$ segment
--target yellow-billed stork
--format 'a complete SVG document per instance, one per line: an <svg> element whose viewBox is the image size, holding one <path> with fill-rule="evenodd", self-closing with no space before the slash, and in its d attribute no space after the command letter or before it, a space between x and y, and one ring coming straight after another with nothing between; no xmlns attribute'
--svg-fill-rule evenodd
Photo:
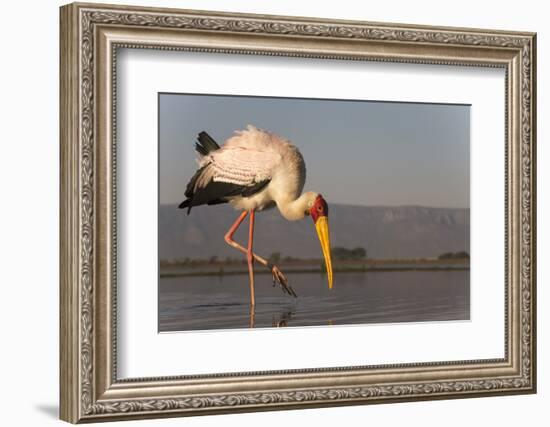
<svg viewBox="0 0 550 427"><path fill-rule="evenodd" d="M291 295L297 296L279 268L253 252L253 239L255 212L276 206L284 218L291 221L298 220L310 215L315 225L325 261L329 288L333 287L333 278L328 221L328 205L320 194L313 192L302 193L306 177L306 169L304 160L298 148L282 137L270 132L248 125L246 130L238 131L220 147L213 138L204 131L199 134L195 147L199 154L198 169L187 185L185 193L186 199L178 207L188 209L187 214L196 206L229 203L235 208L243 211L225 235L225 242L247 255L249 273L251 306L255 306L254 287L254 259L271 270L274 282L278 283L284 291ZM234 234L248 214L249 216L249 236L247 249L232 239Z"/></svg>

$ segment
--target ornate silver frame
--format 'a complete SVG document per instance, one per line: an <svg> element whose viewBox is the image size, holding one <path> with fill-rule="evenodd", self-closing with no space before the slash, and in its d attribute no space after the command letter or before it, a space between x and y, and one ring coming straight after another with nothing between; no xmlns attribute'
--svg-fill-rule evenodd
<svg viewBox="0 0 550 427"><path fill-rule="evenodd" d="M535 98L535 33L433 27L317 19L88 4L73 4L61 7L60 136L61 140L60 351L61 419L74 423L82 422L296 408L527 393L536 391L535 290L536 267ZM505 355L504 359L265 372L165 378L116 379L116 282L114 184L116 160L114 156L116 81L115 67L117 47L144 48L358 60L502 67L506 72L506 174L503 178L506 186Z"/></svg>

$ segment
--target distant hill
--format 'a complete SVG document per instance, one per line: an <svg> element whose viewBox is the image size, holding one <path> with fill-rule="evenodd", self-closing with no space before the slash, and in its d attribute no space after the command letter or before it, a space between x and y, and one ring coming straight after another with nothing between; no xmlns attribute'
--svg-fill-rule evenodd
<svg viewBox="0 0 550 427"><path fill-rule="evenodd" d="M470 209L434 208L416 206L376 207L330 204L329 217L332 247L339 246L348 248L361 247L366 249L369 258L412 258L435 257L447 252L470 251ZM181 258L235 257L239 256L237 251L225 244L223 236L239 214L228 205L222 205L194 208L189 216L174 205L161 205L159 209L159 258L165 260ZM280 252L282 256L306 258L321 258L322 254L312 221L308 216L300 221L292 222L285 220L276 209L257 213L254 245L255 251L266 257L275 252ZM246 244L248 225L247 220L235 235L237 241Z"/></svg>

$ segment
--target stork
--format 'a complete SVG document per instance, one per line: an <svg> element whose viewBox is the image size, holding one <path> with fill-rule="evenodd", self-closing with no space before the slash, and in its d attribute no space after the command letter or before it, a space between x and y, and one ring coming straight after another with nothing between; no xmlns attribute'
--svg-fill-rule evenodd
<svg viewBox="0 0 550 427"><path fill-rule="evenodd" d="M205 131L199 133L195 148L199 155L198 164L199 168L187 184L185 195L186 199L178 207L187 209L187 215L194 206L230 203L235 209L243 211L225 235L225 242L246 255L248 264L251 308L255 306L254 281L254 260L268 268L273 276L273 283L277 282L287 294L297 297L284 275L277 266L270 263L264 258L253 252L253 241L255 217L256 211L277 207L283 217L291 221L299 220L309 215L313 220L319 239L326 267L329 288L333 287L333 277L328 220L328 206L322 195L315 192L302 192L306 177L305 162L298 148L289 141L276 134L248 125L246 130L238 131L220 147L212 137ZM249 233L247 248L233 240L233 235L248 215L249 217Z"/></svg>

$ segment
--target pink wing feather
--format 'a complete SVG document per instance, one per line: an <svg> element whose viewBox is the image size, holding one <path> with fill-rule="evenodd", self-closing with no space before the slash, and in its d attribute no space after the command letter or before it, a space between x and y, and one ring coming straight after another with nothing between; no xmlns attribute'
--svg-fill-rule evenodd
<svg viewBox="0 0 550 427"><path fill-rule="evenodd" d="M212 180L216 182L226 182L246 186L266 180L271 178L282 157L278 152L280 141L276 136L249 126L247 130L238 132L219 149L201 158L199 162L200 166L209 165Z"/></svg>

